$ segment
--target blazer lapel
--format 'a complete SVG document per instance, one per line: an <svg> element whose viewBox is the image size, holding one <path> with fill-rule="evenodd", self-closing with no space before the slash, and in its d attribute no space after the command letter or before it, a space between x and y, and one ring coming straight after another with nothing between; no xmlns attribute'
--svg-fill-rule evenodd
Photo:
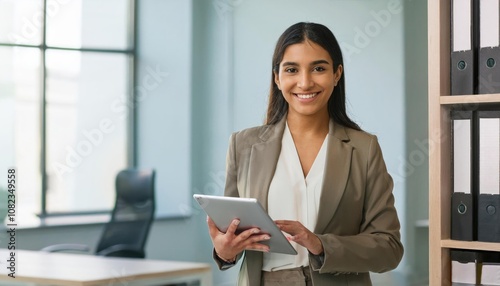
<svg viewBox="0 0 500 286"><path fill-rule="evenodd" d="M251 150L248 175L248 191L251 197L257 198L265 210L267 209L268 190L272 179L274 175L277 163L281 150L282 138L286 121L286 116L284 116L282 120L275 125L271 125L260 134L262 142L253 145Z"/></svg>
<svg viewBox="0 0 500 286"><path fill-rule="evenodd" d="M349 142L349 137L348 137L344 127L333 122L333 119L330 123L330 129L328 141L326 162L321 196L317 223L314 232L317 233L323 233L323 232L334 215L337 209L339 203L345 190L350 170L352 151L352 146L344 142Z"/></svg>
<svg viewBox="0 0 500 286"><path fill-rule="evenodd" d="M277 163L281 150L281 145L286 119L286 115L278 124L268 126L259 136L262 142L252 145L249 162L247 190L251 197L256 198L267 212L268 190L272 179L274 175ZM260 285L261 273L263 261L263 256L262 252L246 251L245 266L247 268L248 282L249 286Z"/></svg>

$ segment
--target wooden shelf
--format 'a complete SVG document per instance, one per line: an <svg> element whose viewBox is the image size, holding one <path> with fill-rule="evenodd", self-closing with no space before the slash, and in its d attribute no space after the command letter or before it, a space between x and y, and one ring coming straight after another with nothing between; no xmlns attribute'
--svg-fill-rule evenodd
<svg viewBox="0 0 500 286"><path fill-rule="evenodd" d="M463 95L459 96L450 95L450 14L451 9L449 0L427 0L428 12L428 98L429 130L429 286L451 286L451 266L450 249L460 249L480 251L493 251L500 252L500 243L458 241L449 239L451 232L451 196L452 192L451 167L451 127L449 110L455 106L474 109L480 106L487 108L500 105L500 94Z"/></svg>
<svg viewBox="0 0 500 286"><path fill-rule="evenodd" d="M500 103L500 94L476 94L474 95L454 95L440 96L439 101L441 105L445 105L466 104L477 104L496 103Z"/></svg>
<svg viewBox="0 0 500 286"><path fill-rule="evenodd" d="M475 241L467 241L447 240L442 240L440 245L444 248L463 249L475 250L494 251L500 252L500 243L483 242Z"/></svg>

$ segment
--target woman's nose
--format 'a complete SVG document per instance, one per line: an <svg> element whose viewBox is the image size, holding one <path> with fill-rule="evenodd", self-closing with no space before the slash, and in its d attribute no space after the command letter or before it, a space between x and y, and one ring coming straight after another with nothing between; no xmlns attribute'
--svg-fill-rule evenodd
<svg viewBox="0 0 500 286"><path fill-rule="evenodd" d="M312 79L311 74L307 72L303 72L300 76L297 85L300 88L306 90L310 88L314 85L314 83Z"/></svg>

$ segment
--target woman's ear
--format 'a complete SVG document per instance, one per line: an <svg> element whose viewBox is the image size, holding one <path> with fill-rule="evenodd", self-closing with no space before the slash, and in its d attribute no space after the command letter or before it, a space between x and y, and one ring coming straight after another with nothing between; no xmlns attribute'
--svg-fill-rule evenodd
<svg viewBox="0 0 500 286"><path fill-rule="evenodd" d="M279 90L281 90L279 78L279 74L277 72L273 71L275 84L276 84Z"/></svg>
<svg viewBox="0 0 500 286"><path fill-rule="evenodd" d="M343 72L343 66L339 64L334 74L334 78L335 86L337 86L337 84L341 77Z"/></svg>

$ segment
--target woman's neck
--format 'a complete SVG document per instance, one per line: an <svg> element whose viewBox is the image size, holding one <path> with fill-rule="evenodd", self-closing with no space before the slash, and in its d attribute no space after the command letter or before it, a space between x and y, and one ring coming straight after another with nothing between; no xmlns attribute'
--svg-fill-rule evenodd
<svg viewBox="0 0 500 286"><path fill-rule="evenodd" d="M309 116L298 115L287 113L287 121L289 129L292 134L311 136L320 136L324 137L329 131L329 123L330 119L328 113Z"/></svg>

